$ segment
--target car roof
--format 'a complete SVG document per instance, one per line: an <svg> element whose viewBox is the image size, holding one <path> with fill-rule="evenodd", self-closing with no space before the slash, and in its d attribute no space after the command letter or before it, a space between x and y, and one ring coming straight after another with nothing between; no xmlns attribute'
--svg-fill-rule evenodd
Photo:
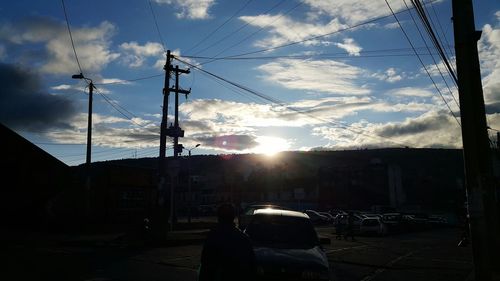
<svg viewBox="0 0 500 281"><path fill-rule="evenodd" d="M284 207L279 205L273 204L251 204L246 207L247 209L250 208L273 208L284 209Z"/></svg>
<svg viewBox="0 0 500 281"><path fill-rule="evenodd" d="M280 216L297 217L309 219L309 216L306 214L301 212L288 210L280 209L264 208L266 209L258 209L254 211L254 215L269 215Z"/></svg>

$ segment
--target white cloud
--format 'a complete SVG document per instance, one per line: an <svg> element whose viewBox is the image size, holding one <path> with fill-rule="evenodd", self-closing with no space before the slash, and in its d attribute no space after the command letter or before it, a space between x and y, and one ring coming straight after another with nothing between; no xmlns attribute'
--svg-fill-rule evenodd
<svg viewBox="0 0 500 281"><path fill-rule="evenodd" d="M430 75L437 77L441 77L442 74L445 78L448 77L451 79L451 76L449 76L447 71L447 67L445 63L442 59L438 59L439 60L436 60L437 64L431 63L433 64L426 65L425 68L421 68L420 71L423 75L424 73L426 76L428 71ZM456 70L456 57L454 56L450 56L452 57L448 57L448 61L451 67Z"/></svg>
<svg viewBox="0 0 500 281"><path fill-rule="evenodd" d="M295 21L283 15L272 15L262 14L264 15L252 16L245 16L239 17L239 19L251 25L269 29L270 37L256 42L255 45L259 47L269 48L274 47L291 42L301 41L308 38L333 32L346 26L340 24L335 18L325 25L301 22ZM316 39L317 40L309 40L302 43L304 45L330 44L326 42Z"/></svg>
<svg viewBox="0 0 500 281"><path fill-rule="evenodd" d="M79 71L66 27L63 23L47 18L36 17L25 19L15 26L8 24L3 25L0 29L0 40L5 40L12 44L18 45L23 44L45 44L45 54L39 55L42 62L41 69L42 72L54 74L61 74L74 73ZM109 40L114 33L116 29L114 25L106 21L95 27L73 27L72 34L77 54L82 68L84 72L98 72L109 63L119 57L119 53L115 53L110 50L111 41Z"/></svg>
<svg viewBox="0 0 500 281"><path fill-rule="evenodd" d="M163 47L160 43L152 42L148 42L143 45L141 45L134 41L128 42L120 44L120 49L124 52L124 56L122 56L122 61L130 67L138 67L142 66L145 60L149 57L157 57L161 55L163 51Z"/></svg>
<svg viewBox="0 0 500 281"><path fill-rule="evenodd" d="M74 28L72 32L75 46L83 70L87 72L95 72L99 71L110 62L119 57L119 53L113 53L110 49L109 37L113 34L115 29L114 25L108 22L103 22L98 27L92 28ZM67 38L67 33L61 33L57 37L47 40L46 47L50 57L46 64L42 67L42 71L47 73L64 74L69 72L73 72L77 69L74 54L70 46L69 38Z"/></svg>
<svg viewBox="0 0 500 281"><path fill-rule="evenodd" d="M384 28L389 29L395 29L399 28L399 24L397 22L393 22L391 23L386 24L385 23Z"/></svg>
<svg viewBox="0 0 500 281"><path fill-rule="evenodd" d="M100 78L99 84L131 84L131 83L132 82L117 78L102 78L101 80Z"/></svg>
<svg viewBox="0 0 500 281"><path fill-rule="evenodd" d="M372 76L382 81L385 81L390 83L394 83L403 79L407 75L403 72L399 73L397 72L400 71L392 67L382 72L373 73Z"/></svg>
<svg viewBox="0 0 500 281"><path fill-rule="evenodd" d="M156 3L161 4L165 4L177 6L175 7L181 10L175 14L178 18L197 19L205 19L210 18L209 9L215 4L215 0L155 0Z"/></svg>
<svg viewBox="0 0 500 281"><path fill-rule="evenodd" d="M353 38L347 38L342 41L345 43L335 43L336 46L347 51L349 54L350 55L359 56L362 49L359 45L357 45Z"/></svg>
<svg viewBox="0 0 500 281"><path fill-rule="evenodd" d="M56 90L67 90L72 88L72 86L70 85L65 84L61 84L61 85L51 87L51 89Z"/></svg>
<svg viewBox="0 0 500 281"><path fill-rule="evenodd" d="M334 1L328 0L305 0L306 3L314 10L318 13L341 19L343 21L350 25L353 25L367 20L386 15L391 12L384 1L347 0L338 0ZM391 8L395 11L400 10L405 5L399 1L390 1Z"/></svg>
<svg viewBox="0 0 500 281"><path fill-rule="evenodd" d="M430 91L426 89L410 87L404 87L402 88L394 89L388 92L387 94L391 96L416 97L432 97L433 93Z"/></svg>
<svg viewBox="0 0 500 281"><path fill-rule="evenodd" d="M281 85L287 88L291 89L321 92L344 95L364 95L370 93L370 90L357 84L357 80L363 73L363 69L333 60L307 60L285 59L281 59L260 66L257 68L265 73L264 79Z"/></svg>
<svg viewBox="0 0 500 281"><path fill-rule="evenodd" d="M481 64L483 79L483 85L485 101L487 103L491 103L500 102L500 28L488 24L483 27L482 31L483 31L481 40L479 40L478 45L479 55ZM500 11L496 13L497 15Z"/></svg>

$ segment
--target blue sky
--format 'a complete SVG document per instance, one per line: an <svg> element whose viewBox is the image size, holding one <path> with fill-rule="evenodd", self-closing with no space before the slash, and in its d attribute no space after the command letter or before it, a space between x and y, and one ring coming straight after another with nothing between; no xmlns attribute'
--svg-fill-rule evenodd
<svg viewBox="0 0 500 281"><path fill-rule="evenodd" d="M203 71L191 67L191 74L181 76L180 87L193 90L188 98L180 97L180 125L187 133L180 141L188 149L201 144L192 154L247 153L274 153L281 150L352 149L395 146L424 147L461 147L457 90L442 61L431 46L431 56L425 45L432 46L427 34L419 35L417 27L423 32L423 26L412 8L414 23L402 0L388 0L409 37L423 64L415 54L384 0L365 1L357 0L278 0L274 1L250 0L213 0L89 1L64 0L78 61L85 76L93 80L97 87L94 97L93 116L93 161L138 157L155 157L158 153L165 55L164 50L169 49L181 60L200 67ZM70 79L72 75L80 72L72 47L62 1L33 1L19 0L0 7L0 77L2 81L0 121L67 164L75 165L85 162L88 90L84 81ZM482 70L485 101L489 126L500 130L500 2L494 0L474 2L476 27L484 32L478 44ZM441 0L424 6L450 61L454 63L453 30L451 19L451 0ZM254 93L246 92L214 77L210 73L248 88ZM187 68L181 61L174 60L172 64ZM171 94L169 120L173 111ZM411 1L405 3L411 8Z"/></svg>

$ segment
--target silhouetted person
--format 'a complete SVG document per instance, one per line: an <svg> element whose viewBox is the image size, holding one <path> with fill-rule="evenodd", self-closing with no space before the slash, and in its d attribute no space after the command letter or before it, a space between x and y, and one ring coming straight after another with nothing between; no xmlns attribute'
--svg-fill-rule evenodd
<svg viewBox="0 0 500 281"><path fill-rule="evenodd" d="M347 240L350 236L352 241L355 241L354 234L354 214L351 212L348 213L347 222L347 227L344 235L344 239Z"/></svg>
<svg viewBox="0 0 500 281"><path fill-rule="evenodd" d="M218 223L216 227L210 231L204 244L201 257L201 262L199 274L199 281L213 281L211 280L224 281L244 280L253 281L255 278L256 268L255 261L255 257L250 239L237 228L234 223L235 215L235 208L230 204L223 204L218 207L217 213L218 219Z"/></svg>
<svg viewBox="0 0 500 281"><path fill-rule="evenodd" d="M342 222L343 216L339 215L335 218L336 240L342 239L344 225L343 224L343 220Z"/></svg>

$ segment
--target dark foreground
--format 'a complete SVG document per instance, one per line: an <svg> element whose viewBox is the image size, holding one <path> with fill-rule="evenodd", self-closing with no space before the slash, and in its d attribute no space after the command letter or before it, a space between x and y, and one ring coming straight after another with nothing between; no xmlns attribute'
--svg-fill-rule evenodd
<svg viewBox="0 0 500 281"><path fill-rule="evenodd" d="M120 235L108 235L80 237L49 237L42 235L14 235L2 240L0 280L141 280L196 280L198 265L205 231L187 231L174 233L170 238L172 243L158 247L146 246L139 242L121 239ZM382 237L357 237L356 241L335 240L333 227L317 228L320 236L331 237L331 245L324 246L333 269L332 280L347 281L392 280L421 281L471 280L472 263L471 246L460 248L456 246L461 233L456 229L443 229Z"/></svg>

